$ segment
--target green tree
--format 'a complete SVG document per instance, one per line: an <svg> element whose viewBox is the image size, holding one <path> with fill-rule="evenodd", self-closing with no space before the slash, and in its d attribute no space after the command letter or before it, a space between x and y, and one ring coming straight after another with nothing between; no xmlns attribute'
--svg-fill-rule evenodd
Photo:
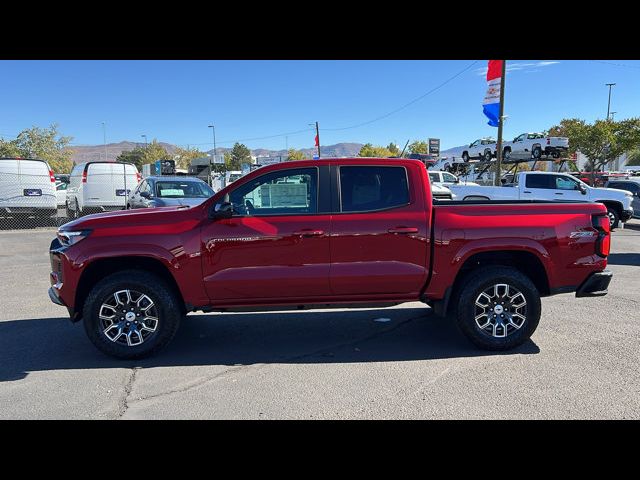
<svg viewBox="0 0 640 480"><path fill-rule="evenodd" d="M392 152L388 149L384 147L379 146L375 146L370 143L367 143L361 147L360 152L359 150L358 156L363 157L380 157L387 158L393 156Z"/></svg>
<svg viewBox="0 0 640 480"><path fill-rule="evenodd" d="M129 162L135 164L139 171L142 169L142 165L154 163L158 160L172 159L171 155L166 150L166 149L159 144L155 138L151 143L144 147L139 146L130 151L123 152L116 157L116 161Z"/></svg>
<svg viewBox="0 0 640 480"><path fill-rule="evenodd" d="M57 124L53 124L48 128L43 128L35 127L21 131L14 140L8 141L0 140L0 156L6 156L32 158L36 158L46 160L55 173L70 173L74 163L71 159L73 152L69 147L72 137L66 137L59 134Z"/></svg>
<svg viewBox="0 0 640 480"><path fill-rule="evenodd" d="M399 156L399 155L401 152L399 148L395 143L392 142L385 148L391 152L392 156Z"/></svg>
<svg viewBox="0 0 640 480"><path fill-rule="evenodd" d="M619 121L605 120L597 120L591 125L580 119L564 119L557 125L549 129L550 134L569 137L570 154L578 151L586 156L589 161L588 169L592 171L592 180L595 181L595 172L602 170L604 166L620 157L624 153L640 147L640 118L632 118Z"/></svg>
<svg viewBox="0 0 640 480"><path fill-rule="evenodd" d="M133 163L141 171L142 166L145 162L144 161L145 148L139 146L130 151L123 151L117 156L115 160L119 162Z"/></svg>
<svg viewBox="0 0 640 480"><path fill-rule="evenodd" d="M307 157L305 155L301 150L289 149L288 151L286 160L288 161L303 160Z"/></svg>
<svg viewBox="0 0 640 480"><path fill-rule="evenodd" d="M196 158L201 158L206 156L206 153L201 151L196 148L189 148L185 149L178 147L174 155L174 159L176 162L176 168L188 169L191 164L191 161Z"/></svg>
<svg viewBox="0 0 640 480"><path fill-rule="evenodd" d="M227 157L229 160L228 164L229 170L241 170L243 164L247 163L250 164L252 163L250 150L244 145L236 142L233 147L228 156L225 153L225 163L227 163Z"/></svg>
<svg viewBox="0 0 640 480"><path fill-rule="evenodd" d="M627 156L627 161L626 165L629 166L639 166L640 164L640 148L639 148L632 150Z"/></svg>
<svg viewBox="0 0 640 480"><path fill-rule="evenodd" d="M415 153L428 154L429 150L428 147L428 143L424 141L415 141L410 144L408 148L411 153Z"/></svg>

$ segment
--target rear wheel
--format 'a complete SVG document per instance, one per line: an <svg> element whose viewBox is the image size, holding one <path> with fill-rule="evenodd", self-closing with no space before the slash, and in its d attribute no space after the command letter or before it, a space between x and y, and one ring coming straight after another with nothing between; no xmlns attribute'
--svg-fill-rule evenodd
<svg viewBox="0 0 640 480"><path fill-rule="evenodd" d="M130 359L146 357L156 353L170 342L178 329L183 313L175 294L161 278L140 270L127 270L110 275L95 285L86 299L83 312L85 330L92 343L105 354L121 359Z"/></svg>
<svg viewBox="0 0 640 480"><path fill-rule="evenodd" d="M489 161L491 160L492 156L492 154L490 150L488 149L486 149L483 155L483 159L488 162Z"/></svg>
<svg viewBox="0 0 640 480"><path fill-rule="evenodd" d="M468 162L469 161L469 157L468 152L464 152L463 151L462 158L464 162Z"/></svg>
<svg viewBox="0 0 640 480"><path fill-rule="evenodd" d="M610 228L613 229L618 227L619 225L619 221L620 217L617 210L611 206L607 206L607 214L609 218L610 224Z"/></svg>
<svg viewBox="0 0 640 480"><path fill-rule="evenodd" d="M538 159L540 159L542 155L542 150L540 146L537 146L533 148L532 153L532 157L537 160Z"/></svg>
<svg viewBox="0 0 640 480"><path fill-rule="evenodd" d="M469 274L457 290L460 292L457 304L456 321L458 327L465 336L478 347L488 350L507 350L520 345L530 338L538 326L541 311L540 294L530 279L514 268L496 266L483 268Z"/></svg>
<svg viewBox="0 0 640 480"><path fill-rule="evenodd" d="M509 148L505 148L503 151L503 160L509 160L511 156L511 149Z"/></svg>

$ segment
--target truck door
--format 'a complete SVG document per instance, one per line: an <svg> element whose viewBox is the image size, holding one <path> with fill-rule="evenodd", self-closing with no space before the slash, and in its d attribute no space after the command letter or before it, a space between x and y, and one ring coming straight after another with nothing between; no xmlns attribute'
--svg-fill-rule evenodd
<svg viewBox="0 0 640 480"><path fill-rule="evenodd" d="M204 283L208 296L214 304L252 301L267 303L301 298L305 304L317 297L329 295L330 235L329 168L325 166L276 170L239 183L228 195L233 207L233 218L208 222L202 229L202 248Z"/></svg>
<svg viewBox="0 0 640 480"><path fill-rule="evenodd" d="M427 260L428 240L427 211L424 206L424 196L417 166L343 165L332 167L332 181L338 194L334 199L331 244L331 289L334 295L351 296L378 294L401 295L408 294L417 295L426 281L428 270ZM424 181L429 182L424 174ZM416 181L409 182L410 177Z"/></svg>

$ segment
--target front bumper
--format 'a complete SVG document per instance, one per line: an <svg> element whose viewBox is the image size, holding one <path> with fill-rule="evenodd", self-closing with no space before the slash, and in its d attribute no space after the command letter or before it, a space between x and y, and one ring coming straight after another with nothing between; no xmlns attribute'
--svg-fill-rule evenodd
<svg viewBox="0 0 640 480"><path fill-rule="evenodd" d="M622 220L621 221L625 222L632 218L634 214L634 210L632 209L628 209L630 210L623 210L623 211L620 218Z"/></svg>
<svg viewBox="0 0 640 480"><path fill-rule="evenodd" d="M575 295L577 297L584 297L603 296L608 293L608 286L612 278L613 274L611 271L604 270L606 271L592 273L578 288Z"/></svg>
<svg viewBox="0 0 640 480"><path fill-rule="evenodd" d="M57 293L53 286L51 286L48 291L49 297L51 301L55 304L62 306L66 306L62 300L57 294Z"/></svg>

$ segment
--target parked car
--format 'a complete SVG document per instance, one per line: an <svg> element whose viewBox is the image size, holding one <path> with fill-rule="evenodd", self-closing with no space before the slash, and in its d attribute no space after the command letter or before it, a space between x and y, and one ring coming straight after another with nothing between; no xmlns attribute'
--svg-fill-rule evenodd
<svg viewBox="0 0 640 480"><path fill-rule="evenodd" d="M503 146L503 157L507 162L511 157L520 158L530 158L536 160L549 155L556 159L567 154L569 146L569 141L567 137L554 137L545 135L542 133L523 133L515 137L512 142L506 142Z"/></svg>
<svg viewBox="0 0 640 480"><path fill-rule="evenodd" d="M140 182L141 177L135 165L129 163L96 161L77 164L73 169L70 176L70 181L67 191L66 209L68 218L75 218L90 213L95 213L118 210L124 210L126 206L126 201L130 193Z"/></svg>
<svg viewBox="0 0 640 480"><path fill-rule="evenodd" d="M626 180L608 180L604 187L611 188L620 190L624 190L631 193L633 196L632 205L634 218L640 218L640 178L636 179L632 179Z"/></svg>
<svg viewBox="0 0 640 480"><path fill-rule="evenodd" d="M475 159L489 161L496 155L496 140L490 137L486 138L478 139L473 142L466 148L464 148L461 155L464 162L467 162L471 159Z"/></svg>
<svg viewBox="0 0 640 480"><path fill-rule="evenodd" d="M605 271L610 245L609 223L604 205L596 203L539 203L528 201L483 204L440 202L432 204L431 187L425 167L419 160L350 158L276 163L251 172L194 208L171 207L106 213L74 220L60 227L50 247L50 300L67 308L72 322L83 320L86 333L95 346L108 355L124 359L145 357L159 351L172 340L185 313L192 311L262 310L272 308L305 308L357 306L387 306L419 300L430 305L438 316L451 313L461 331L478 347L490 350L507 350L522 344L535 332L541 315L541 297L574 291L577 297L605 295L613 273Z"/></svg>
<svg viewBox="0 0 640 480"><path fill-rule="evenodd" d="M44 219L49 218L57 214L55 181L53 172L46 161L38 159L14 158L5 157L0 159L0 216L8 216L18 219L33 217Z"/></svg>
<svg viewBox="0 0 640 480"><path fill-rule="evenodd" d="M571 173L580 180L590 186L599 187L604 187L607 181L612 180L624 180L629 178L631 176L627 173L603 172L595 172L595 173L584 171Z"/></svg>
<svg viewBox="0 0 640 480"><path fill-rule="evenodd" d="M138 208L161 207L183 205L193 206L201 204L203 201L212 196L214 192L205 182L198 178L179 177L171 176L150 176L141 181L129 197L127 204L127 209Z"/></svg>
<svg viewBox="0 0 640 480"><path fill-rule="evenodd" d="M514 178L516 182L499 187L479 186L461 186L456 189L456 194L463 200L475 201L480 200L526 200L524 199L553 201L566 200L575 201L598 202L606 206L611 228L616 228L621 220L625 222L632 217L633 211L631 204L633 196L626 191L607 188L595 188L587 185L570 174L549 172L526 171L518 173Z"/></svg>

